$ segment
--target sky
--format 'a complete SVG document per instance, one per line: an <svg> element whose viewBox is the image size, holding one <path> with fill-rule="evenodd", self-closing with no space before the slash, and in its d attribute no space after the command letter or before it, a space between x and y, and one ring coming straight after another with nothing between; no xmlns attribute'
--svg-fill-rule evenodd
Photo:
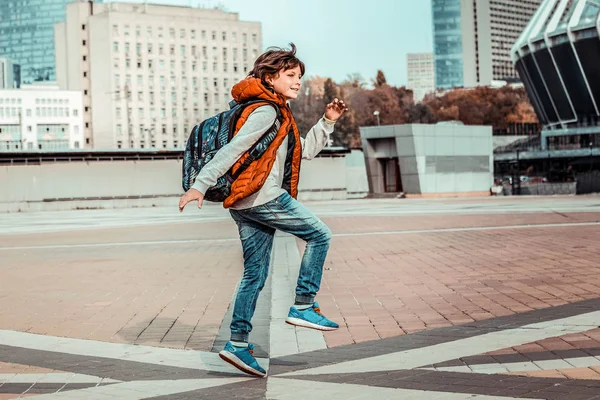
<svg viewBox="0 0 600 400"><path fill-rule="evenodd" d="M148 3L201 6L223 5L228 11L239 13L240 20L262 22L263 50L270 46L287 46L291 41L297 45L299 58L306 63L306 75L328 77L340 83L350 74L359 73L367 82L376 77L377 69L382 69L389 84L400 86L406 84L406 53L432 52L431 0L219 0L148 0ZM115 1L143 3L143 0L110 0Z"/></svg>

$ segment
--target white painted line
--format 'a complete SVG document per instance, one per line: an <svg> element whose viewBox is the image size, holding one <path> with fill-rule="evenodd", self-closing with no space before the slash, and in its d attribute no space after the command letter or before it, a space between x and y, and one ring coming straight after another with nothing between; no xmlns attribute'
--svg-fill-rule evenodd
<svg viewBox="0 0 600 400"><path fill-rule="evenodd" d="M471 394L391 388L350 384L331 383L278 378L270 378L267 384L267 398L275 400L295 400L299 398L314 400L350 399L355 400L362 399L366 400L381 399L439 400L465 400L469 399L490 400L510 400L516 398L501 396L477 395Z"/></svg>
<svg viewBox="0 0 600 400"><path fill-rule="evenodd" d="M76 355L104 358L168 366L210 371L234 373L241 375L246 375L220 359L217 353L199 351L163 348L125 344L109 343L97 341L56 337L4 330L0 330L0 345ZM266 370L270 360L259 358L259 362Z"/></svg>
<svg viewBox="0 0 600 400"><path fill-rule="evenodd" d="M600 226L600 222L584 222L580 223L535 224L529 225L494 226L490 227L449 228L421 230L376 231L369 232L343 233L333 234L334 237L370 236L383 235L401 235L420 234L461 232L524 229L554 228L567 227ZM182 244L208 243L231 242L238 242L239 238L224 238L222 239L200 239L178 240L152 241L126 242L93 243L87 244L42 245L36 246L28 246L0 247L0 251L23 250L67 249L78 248L126 247L131 246L177 245Z"/></svg>
<svg viewBox="0 0 600 400"><path fill-rule="evenodd" d="M421 348L398 352L325 366L282 374L282 376L303 375L312 375L334 373L354 373L413 369L425 365L436 364L459 358L477 355L509 347L517 346L551 337L561 336L570 333L577 333L596 328L600 318L600 311L596 311L565 318L527 325L519 328L495 332Z"/></svg>
<svg viewBox="0 0 600 400"><path fill-rule="evenodd" d="M232 242L238 242L239 238L226 238L222 239L201 239L179 240L155 241L123 242L96 243L82 244L47 245L31 246L0 247L0 251L13 250L28 250L61 249L84 248L118 247L141 246L170 245L205 243Z"/></svg>
<svg viewBox="0 0 600 400"><path fill-rule="evenodd" d="M285 323L290 306L294 304L295 290L301 262L301 258L295 238L291 235L278 232L275 237L273 266L270 335L270 354L272 358L327 348L322 332L310 329L294 327Z"/></svg>
<svg viewBox="0 0 600 400"><path fill-rule="evenodd" d="M146 398L169 395L196 390L225 385L244 382L255 378L222 378L220 379L196 379L176 380L136 381L126 382L77 390L72 390L61 392L29 397L32 399L57 399L82 400L80 399L93 400L115 399L124 400L136 400Z"/></svg>
<svg viewBox="0 0 600 400"><path fill-rule="evenodd" d="M39 374L31 373L9 374L0 374L0 382L13 383L86 383L95 384L103 382L112 383L120 382L122 381L89 375L64 372L66 373L46 373Z"/></svg>
<svg viewBox="0 0 600 400"><path fill-rule="evenodd" d="M561 227L599 226L600 226L600 222L583 222L581 223L567 223L545 224L518 225L504 226L480 227L458 228L446 228L422 230L406 230L373 232L355 233L347 233L333 234L334 237L360 236L381 235L421 234L436 233L466 232L473 231L488 231L499 230L522 229L554 228Z"/></svg>
<svg viewBox="0 0 600 400"><path fill-rule="evenodd" d="M600 366L600 360L594 357L575 357L573 358L522 362L508 363L473 364L468 366L472 371L465 370L465 366L453 366L447 367L425 368L425 369L450 372L470 372L488 374L493 374L511 372L525 372L535 370L558 370L578 368L584 368L596 366Z"/></svg>

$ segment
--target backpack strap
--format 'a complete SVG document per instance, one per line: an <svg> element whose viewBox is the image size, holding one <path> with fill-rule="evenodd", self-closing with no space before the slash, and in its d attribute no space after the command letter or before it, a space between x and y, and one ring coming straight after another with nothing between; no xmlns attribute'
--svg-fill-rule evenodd
<svg viewBox="0 0 600 400"><path fill-rule="evenodd" d="M232 182L236 180L249 166L253 162L260 156L255 150L262 139L270 135L274 138L277 134L281 125L283 116L280 109L278 105L272 102L265 100L252 100L241 104L245 107L249 105L259 103L263 103L271 105L275 109L276 113L276 117L275 121L271 127L267 130L255 144L254 146L250 148L248 156L236 171L234 174L228 174L228 176Z"/></svg>

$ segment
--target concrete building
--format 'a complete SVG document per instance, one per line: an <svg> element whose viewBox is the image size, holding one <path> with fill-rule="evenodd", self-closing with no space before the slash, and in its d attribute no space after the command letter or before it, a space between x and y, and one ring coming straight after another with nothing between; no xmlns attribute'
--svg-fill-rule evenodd
<svg viewBox="0 0 600 400"><path fill-rule="evenodd" d="M472 87L482 85L489 85L494 81L513 81L518 78L510 57L511 48L543 0L432 0L433 30L435 62L435 88L448 89L455 87Z"/></svg>
<svg viewBox="0 0 600 400"><path fill-rule="evenodd" d="M231 98L230 91L232 85L245 77L262 48L261 23L240 21L237 14L210 9L144 4L116 3L69 3L67 7L66 21L55 26L58 81L60 88L83 91L84 98L85 147L100 149L125 148L182 148L190 130L196 123L225 109Z"/></svg>
<svg viewBox="0 0 600 400"><path fill-rule="evenodd" d="M20 66L14 63L9 59L5 57L0 57L0 89L15 89L20 87L21 83L21 79Z"/></svg>
<svg viewBox="0 0 600 400"><path fill-rule="evenodd" d="M54 151L58 150L77 149L83 147L83 110L81 93L76 91L60 91L57 86L50 84L39 84L37 85L24 85L18 90L0 90L0 152L12 151L35 150Z"/></svg>
<svg viewBox="0 0 600 400"><path fill-rule="evenodd" d="M433 92L435 89L434 64L433 53L409 53L407 56L407 88L413 90L415 102L420 102L426 94Z"/></svg>
<svg viewBox="0 0 600 400"><path fill-rule="evenodd" d="M38 81L55 81L54 26L57 22L64 21L66 3L71 0L29 0L25 1L0 1L0 55L6 56L21 66L23 83L30 83ZM94 0L98 3L103 0Z"/></svg>
<svg viewBox="0 0 600 400"><path fill-rule="evenodd" d="M479 195L489 195L493 182L493 161L492 128L487 126L469 126L439 123L435 125L420 124L365 127L360 128L370 192L376 194L404 192L408 195L430 196Z"/></svg>

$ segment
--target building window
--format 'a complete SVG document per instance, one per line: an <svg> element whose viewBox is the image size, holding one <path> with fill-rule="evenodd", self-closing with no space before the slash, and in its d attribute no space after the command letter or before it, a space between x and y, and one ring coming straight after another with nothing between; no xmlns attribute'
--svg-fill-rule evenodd
<svg viewBox="0 0 600 400"><path fill-rule="evenodd" d="M183 39L185 38L185 29L180 29L180 38Z"/></svg>
<svg viewBox="0 0 600 400"><path fill-rule="evenodd" d="M181 45L180 48L180 54L181 56L185 56L186 54L186 47L185 45Z"/></svg>
<svg viewBox="0 0 600 400"><path fill-rule="evenodd" d="M86 42L87 44L86 40L82 40L82 45L85 46L86 46Z"/></svg>
<svg viewBox="0 0 600 400"><path fill-rule="evenodd" d="M119 50L119 43L117 42L113 42L113 50L114 52L118 52Z"/></svg>
<svg viewBox="0 0 600 400"><path fill-rule="evenodd" d="M73 109L73 115L74 117L78 117L78 109Z"/></svg>
<svg viewBox="0 0 600 400"><path fill-rule="evenodd" d="M222 34L222 40L225 41L227 40L227 36L225 31L223 31Z"/></svg>
<svg viewBox="0 0 600 400"><path fill-rule="evenodd" d="M86 73L84 70L83 75L84 78L87 77L87 71Z"/></svg>
<svg viewBox="0 0 600 400"><path fill-rule="evenodd" d="M84 95L88 95L88 90L86 90L88 89L84 90Z"/></svg>
<svg viewBox="0 0 600 400"><path fill-rule="evenodd" d="M216 40L216 31L212 31L211 35L212 39L212 40Z"/></svg>
<svg viewBox="0 0 600 400"><path fill-rule="evenodd" d="M85 55L82 57L84 62L85 60L86 62L87 58Z"/></svg>
<svg viewBox="0 0 600 400"><path fill-rule="evenodd" d="M118 36L119 34L119 32L118 25L113 25L112 28L112 32L114 36Z"/></svg>
<svg viewBox="0 0 600 400"><path fill-rule="evenodd" d="M174 28L170 28L169 31L169 35L171 39L175 39L175 30Z"/></svg>
<svg viewBox="0 0 600 400"><path fill-rule="evenodd" d="M84 30L86 29L86 25L84 24L81 25L83 31Z"/></svg>
<svg viewBox="0 0 600 400"><path fill-rule="evenodd" d="M87 106L86 105L85 110L86 113L89 112L89 107Z"/></svg>
<svg viewBox="0 0 600 400"><path fill-rule="evenodd" d="M118 141L117 144L117 146L120 150L122 147L122 141Z"/></svg>
<svg viewBox="0 0 600 400"><path fill-rule="evenodd" d="M196 30L192 29L190 33L192 41L193 40L197 39L196 38Z"/></svg>

